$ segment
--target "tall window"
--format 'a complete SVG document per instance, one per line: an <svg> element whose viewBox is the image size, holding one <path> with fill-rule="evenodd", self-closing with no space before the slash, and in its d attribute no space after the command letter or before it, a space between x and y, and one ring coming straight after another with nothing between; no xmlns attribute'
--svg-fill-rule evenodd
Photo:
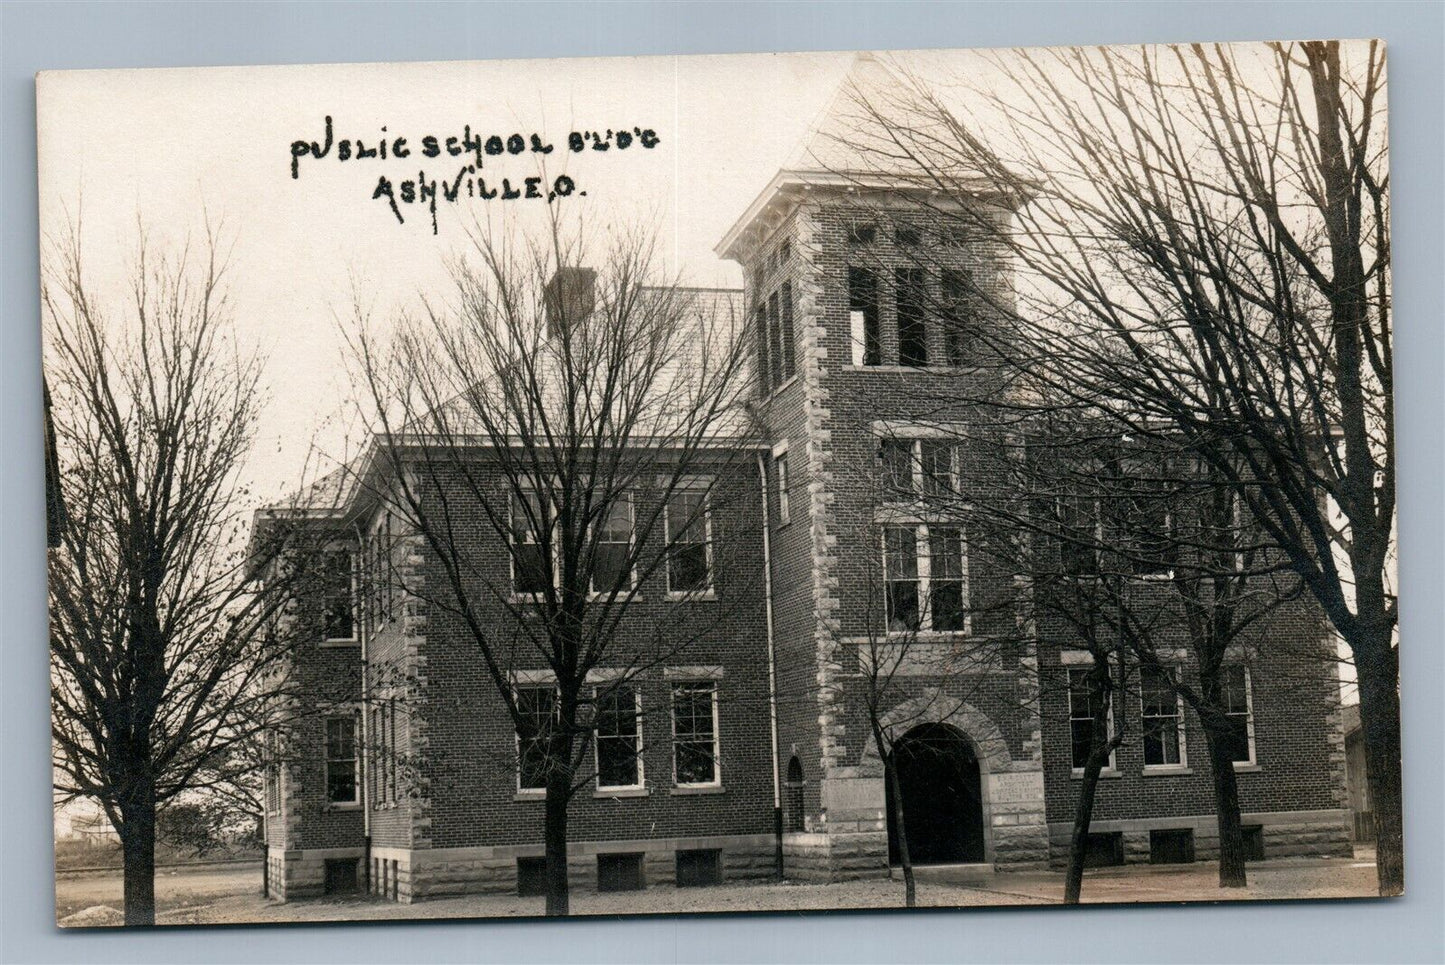
<svg viewBox="0 0 1445 965"><path fill-rule="evenodd" d="M1068 688L1071 737L1071 760L1074 771L1082 771L1087 765L1092 746L1094 714L1106 698L1091 687L1088 669L1070 668L1068 672ZM1113 711L1111 705L1107 711L1107 733L1112 736L1113 726ZM1107 765L1108 769L1115 766L1114 754L1111 750Z"/></svg>
<svg viewBox="0 0 1445 965"><path fill-rule="evenodd" d="M1161 467L1142 460L1127 460L1118 468L1119 484L1122 491L1122 535L1130 558L1129 563L1135 575L1148 578L1167 578L1173 571L1172 519L1166 472Z"/></svg>
<svg viewBox="0 0 1445 965"><path fill-rule="evenodd" d="M1059 549L1061 570L1065 575L1079 577L1094 576L1099 573L1099 546L1102 535L1098 501L1093 498L1075 495L1061 495L1058 501L1058 513L1060 529Z"/></svg>
<svg viewBox="0 0 1445 965"><path fill-rule="evenodd" d="M540 790L546 787L549 757L549 746L557 711L556 692L552 685L518 687L515 696L520 721L517 730L518 786L520 790Z"/></svg>
<svg viewBox="0 0 1445 965"><path fill-rule="evenodd" d="M599 789L637 788L643 786L639 700L638 692L632 686L616 686L597 695L596 733L597 781Z"/></svg>
<svg viewBox="0 0 1445 965"><path fill-rule="evenodd" d="M358 789L357 720L354 714L329 717L325 719L325 782L327 803L335 804L355 804L358 799Z"/></svg>
<svg viewBox="0 0 1445 965"><path fill-rule="evenodd" d="M941 301L943 309L943 335L946 364L950 366L965 366L975 361L975 349L970 284L968 273L957 269L944 269L940 276Z"/></svg>
<svg viewBox="0 0 1445 965"><path fill-rule="evenodd" d="M1145 665L1140 671L1144 760L1146 766L1184 765L1186 752L1183 737L1183 703L1174 686L1173 673L1168 669Z"/></svg>
<svg viewBox="0 0 1445 965"><path fill-rule="evenodd" d="M600 523L597 531L591 580L593 593L612 593L626 591L632 585L631 554L634 521L631 495L623 493L616 496L608 506L604 520Z"/></svg>
<svg viewBox="0 0 1445 965"><path fill-rule="evenodd" d="M350 551L338 550L326 553L322 561L325 592L323 612L323 628L324 638L329 641L350 641L356 639L355 612L355 580L353 555Z"/></svg>
<svg viewBox="0 0 1445 965"><path fill-rule="evenodd" d="M681 488L672 493L665 507L665 527L669 552L667 564L668 591L674 593L706 593L712 586L710 536L710 519L706 488Z"/></svg>
<svg viewBox="0 0 1445 965"><path fill-rule="evenodd" d="M675 783L680 786L713 786L719 784L717 717L717 684L709 681L679 683L672 687L672 699Z"/></svg>
<svg viewBox="0 0 1445 965"><path fill-rule="evenodd" d="M515 493L511 500L511 526L513 591L518 594L542 594L550 587L552 576L545 548L538 536L538 532L550 532L552 527L550 507L542 494L527 492L520 499Z"/></svg>
<svg viewBox="0 0 1445 965"><path fill-rule="evenodd" d="M927 328L925 318L926 296L925 292L924 271L919 268L900 268L895 271L899 364L905 366L924 366L928 365Z"/></svg>
<svg viewBox="0 0 1445 965"><path fill-rule="evenodd" d="M850 332L852 347L852 361L854 365L876 366L881 364L882 360L877 277L871 270L851 266L848 271L848 287L850 318Z"/></svg>
<svg viewBox="0 0 1445 965"><path fill-rule="evenodd" d="M278 731L269 727L265 732L266 763L265 772L266 806L268 815L279 812L281 795L280 790L281 771L280 764L280 739Z"/></svg>
<svg viewBox="0 0 1445 965"><path fill-rule="evenodd" d="M1222 667L1222 699L1229 726L1229 736L1228 741L1231 760L1236 763L1251 764L1255 763L1254 727L1252 717L1252 697L1250 674L1245 666L1235 664Z"/></svg>
<svg viewBox="0 0 1445 965"><path fill-rule="evenodd" d="M757 311L760 340L759 374L771 392L775 390L795 374L795 357L793 339L793 311L791 282L785 282L759 303Z"/></svg>
<svg viewBox="0 0 1445 965"><path fill-rule="evenodd" d="M784 448L774 449L773 457L775 482L777 489L776 501L777 505L777 525L781 526L789 524L790 520L789 467L788 450Z"/></svg>
<svg viewBox="0 0 1445 965"><path fill-rule="evenodd" d="M891 634L915 631L938 632L967 632L970 626L967 557L963 527L955 524L930 523L884 526L884 565L887 629Z"/></svg>

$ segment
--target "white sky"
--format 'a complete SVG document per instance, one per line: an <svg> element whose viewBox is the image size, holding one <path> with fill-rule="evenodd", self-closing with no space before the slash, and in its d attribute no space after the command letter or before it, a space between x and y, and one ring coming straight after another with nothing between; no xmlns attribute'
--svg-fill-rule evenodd
<svg viewBox="0 0 1445 965"><path fill-rule="evenodd" d="M175 244L200 226L200 211L222 221L233 244L230 287L241 334L269 353L267 403L249 473L267 499L295 487L313 443L326 455L338 455L351 413L338 318L349 317L353 282L379 314L413 299L419 290L446 291L443 258L463 243L463 220L472 213L540 214L544 201L439 203L437 236L422 206L403 207L405 226L371 193L382 173L396 184L424 169L428 177L453 178L461 159L420 157L423 135L460 135L464 124L487 134L540 133L557 148L547 159L549 173L565 170L588 196L567 199L568 211L593 220L644 219L659 224L663 250L693 285L740 285L736 266L719 260L711 249L788 157L842 79L854 55L832 53L371 65L50 72L38 80L41 229L55 233L79 209L91 277L112 298L121 296L139 215L156 243ZM290 178L292 140L323 140L325 115L333 116L335 137L373 143L384 124L388 137L406 136L413 153L408 159L366 160L302 159L299 180ZM654 128L661 139L656 148L570 154L564 145L570 129ZM487 180L537 174L532 155L497 158Z"/></svg>

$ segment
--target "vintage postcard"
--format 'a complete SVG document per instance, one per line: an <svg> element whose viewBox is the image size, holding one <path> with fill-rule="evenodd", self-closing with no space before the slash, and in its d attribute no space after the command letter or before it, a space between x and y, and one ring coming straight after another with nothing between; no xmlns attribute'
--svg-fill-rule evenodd
<svg viewBox="0 0 1445 965"><path fill-rule="evenodd" d="M57 922L82 926L1393 896L1403 891L1385 46L1361 40L977 51L948 50L41 73L37 80L47 454Z"/></svg>

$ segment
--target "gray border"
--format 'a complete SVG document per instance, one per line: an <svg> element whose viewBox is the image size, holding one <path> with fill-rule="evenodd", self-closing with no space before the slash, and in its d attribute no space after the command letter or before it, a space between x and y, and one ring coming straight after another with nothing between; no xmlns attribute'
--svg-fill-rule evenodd
<svg viewBox="0 0 1445 965"><path fill-rule="evenodd" d="M1445 8L1432 3L1245 3L675 4L637 3L543 5L301 4L0 4L0 174L4 320L0 327L0 483L7 525L0 584L4 670L0 675L0 770L6 790L0 797L0 958L7 962L436 961L973 961L1442 961L1442 758L1439 748L1445 610L1441 481L1445 474L1445 347L1442 302L1442 33ZM602 921L331 926L125 934L62 934L53 928L48 776L38 317L33 74L38 69L806 50L1269 39L1306 37L1383 37L1389 42L1396 257L1397 383L1402 538L1408 897L1398 902L1032 911Z"/></svg>

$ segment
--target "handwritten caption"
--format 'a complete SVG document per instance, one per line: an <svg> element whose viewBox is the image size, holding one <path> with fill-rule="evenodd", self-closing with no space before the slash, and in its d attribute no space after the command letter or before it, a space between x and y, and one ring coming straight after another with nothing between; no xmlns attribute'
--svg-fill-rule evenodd
<svg viewBox="0 0 1445 965"><path fill-rule="evenodd" d="M399 161L417 157L443 163L446 176L429 176L423 166L414 177L399 178L380 173L371 192L370 200L387 204L401 225L406 223L405 212L419 207L430 215L433 234L437 233L438 202L455 204L466 200L495 201L535 200L550 203L573 196L587 196L571 176L501 176L491 170L508 158L553 154L555 145L541 133L480 134L465 125L460 135L444 136L428 134L416 139L390 134L385 125L371 138L336 138L332 116L325 116L322 140L297 139L290 144L291 179L300 180L303 164L330 159L340 162ZM655 129L636 126L628 128L569 131L563 148L566 153L649 151L661 142Z"/></svg>

